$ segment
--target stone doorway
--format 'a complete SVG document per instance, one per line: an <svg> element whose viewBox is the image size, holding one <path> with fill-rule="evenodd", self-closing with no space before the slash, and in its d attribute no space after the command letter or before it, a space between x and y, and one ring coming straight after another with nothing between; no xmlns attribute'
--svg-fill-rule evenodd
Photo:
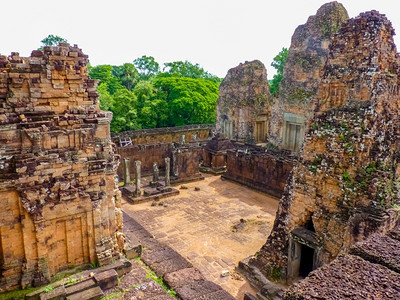
<svg viewBox="0 0 400 300"><path fill-rule="evenodd" d="M316 236L315 232L309 229L314 229L311 225L312 223L307 224L308 228L304 227L299 227L293 230L290 235L289 242L288 270L288 281L291 282L296 281L297 279L306 277L311 271L315 269L319 266L319 262L318 257L320 246Z"/></svg>
<svg viewBox="0 0 400 300"><path fill-rule="evenodd" d="M314 268L313 269L314 264L314 260L315 250L307 245L301 244L300 263L299 272L299 276L302 277L306 277Z"/></svg>

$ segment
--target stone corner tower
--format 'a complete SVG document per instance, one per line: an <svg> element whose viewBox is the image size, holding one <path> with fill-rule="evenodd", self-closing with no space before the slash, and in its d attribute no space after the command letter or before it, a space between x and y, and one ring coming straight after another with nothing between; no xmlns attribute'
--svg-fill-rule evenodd
<svg viewBox="0 0 400 300"><path fill-rule="evenodd" d="M111 113L100 111L98 103L97 82L89 78L87 70L88 57L77 46L61 43L55 47L44 47L44 51L34 50L30 57L20 57L18 53L13 53L9 56L0 56L0 245L0 292L30 285L39 285L47 282L52 275L69 267L98 262L101 266L118 257L123 246L122 229L122 213L120 209L120 195L115 180L115 174L118 161L110 136Z"/></svg>

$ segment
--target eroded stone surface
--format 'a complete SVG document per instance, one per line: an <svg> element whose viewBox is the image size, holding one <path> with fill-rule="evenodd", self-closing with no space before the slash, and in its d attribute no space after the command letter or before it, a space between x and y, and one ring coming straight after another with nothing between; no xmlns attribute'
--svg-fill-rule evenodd
<svg viewBox="0 0 400 300"><path fill-rule="evenodd" d="M285 141L286 129L284 114L293 114L304 118L299 123L304 126L306 125L308 118L312 117L313 107L312 98L316 96L319 84L323 74L322 72L329 54L329 48L332 39L343 23L347 21L348 17L346 9L338 2L334 1L323 5L315 15L309 17L306 23L297 27L292 37L288 55L285 65L283 78L280 84L279 93L279 98L275 102L272 111L271 128L269 141L277 145L286 148L290 148L289 141ZM300 136L300 141L303 141L304 129L299 132Z"/></svg>
<svg viewBox="0 0 400 300"><path fill-rule="evenodd" d="M268 131L268 123L270 112L270 95L265 66L260 61L256 60L255 61L247 62L229 70L226 76L220 86L219 93L219 97L217 101L217 116L216 129L223 136L230 139L234 139L250 143L261 142L265 142ZM257 120L260 124L260 129L257 131Z"/></svg>
<svg viewBox="0 0 400 300"><path fill-rule="evenodd" d="M105 264L118 257L123 246L122 229L122 215L120 209L120 194L115 183L115 172L118 162L110 136L109 125L112 114L100 111L98 105L97 82L88 77L87 68L88 58L78 47L62 43L56 47L45 47L43 51L35 50L30 57L25 58L14 52L8 57L0 56L0 188L1 207L0 212L1 247L0 256L2 275L0 282L0 292L14 288L46 283L55 273L66 268L94 262Z"/></svg>
<svg viewBox="0 0 400 300"><path fill-rule="evenodd" d="M385 267L367 262L359 257L351 255L346 255L338 258L328 265L322 267L314 271L304 280L290 288L284 295L283 299L287 300L302 299L357 299L361 300L374 298L385 299L392 299L400 296L400 275L391 271Z"/></svg>
<svg viewBox="0 0 400 300"><path fill-rule="evenodd" d="M396 204L398 192L396 181L399 167L395 153L399 152L399 117L397 112L400 104L399 85L399 58L393 40L394 30L386 17L375 11L370 11L350 20L340 28L331 44L329 58L323 71L324 75L319 86L316 112L306 136L300 161L289 178L284 194L281 200L273 230L266 243L260 251L258 257L251 261L266 275L278 274L285 279L289 260L295 259L294 248L288 248L292 230L302 226L315 232L318 243L316 257L312 263L313 269L331 261L340 253L348 251L351 245L366 238L370 234L377 231L385 233L395 225L399 214L389 209Z"/></svg>

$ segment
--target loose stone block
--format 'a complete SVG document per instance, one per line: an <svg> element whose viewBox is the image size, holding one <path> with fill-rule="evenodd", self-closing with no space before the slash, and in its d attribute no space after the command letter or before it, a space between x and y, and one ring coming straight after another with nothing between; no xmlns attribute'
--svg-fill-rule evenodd
<svg viewBox="0 0 400 300"><path fill-rule="evenodd" d="M102 290L108 289L116 286L117 284L118 286L118 276L117 272L113 269L111 269L100 273L96 273L94 276L94 278L96 282L100 286Z"/></svg>
<svg viewBox="0 0 400 300"><path fill-rule="evenodd" d="M95 300L102 299L104 296L104 294L100 287L97 286L90 289L71 295L67 296L66 300L80 300L84 299L91 300Z"/></svg>

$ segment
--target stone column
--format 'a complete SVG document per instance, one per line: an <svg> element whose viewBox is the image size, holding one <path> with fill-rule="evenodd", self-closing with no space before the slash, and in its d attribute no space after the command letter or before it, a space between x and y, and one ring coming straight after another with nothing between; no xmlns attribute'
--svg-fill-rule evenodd
<svg viewBox="0 0 400 300"><path fill-rule="evenodd" d="M129 186L131 185L130 170L130 162L129 158L124 158L124 186Z"/></svg>
<svg viewBox="0 0 400 300"><path fill-rule="evenodd" d="M167 157L165 159L165 187L169 187L170 185L170 159L171 158Z"/></svg>
<svg viewBox="0 0 400 300"><path fill-rule="evenodd" d="M172 152L172 163L173 175L177 177L178 177L179 174L177 160L177 154L179 150L177 148L176 150Z"/></svg>
<svg viewBox="0 0 400 300"><path fill-rule="evenodd" d="M181 138L181 144L184 145L185 143L185 135L182 135Z"/></svg>
<svg viewBox="0 0 400 300"><path fill-rule="evenodd" d="M136 188L136 197L140 197L142 193L141 188L141 162L139 161L135 161L135 170Z"/></svg>
<svg viewBox="0 0 400 300"><path fill-rule="evenodd" d="M153 182L158 182L159 178L159 170L156 162L154 162L153 165Z"/></svg>

